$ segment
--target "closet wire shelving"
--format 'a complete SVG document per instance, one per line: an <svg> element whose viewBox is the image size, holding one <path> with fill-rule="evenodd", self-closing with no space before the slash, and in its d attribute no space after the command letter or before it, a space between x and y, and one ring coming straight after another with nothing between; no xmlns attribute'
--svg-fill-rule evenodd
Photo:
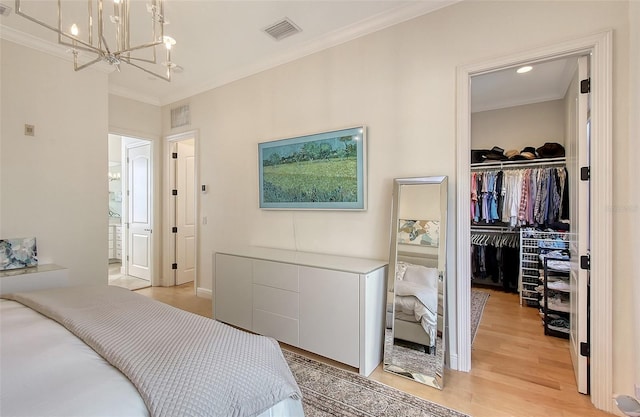
<svg viewBox="0 0 640 417"><path fill-rule="evenodd" d="M520 266L519 283L518 287L520 295L520 304L532 307L540 307L541 294L537 288L543 284L544 273L540 273L543 268L540 258L541 250L549 249L562 250L567 251L569 247L569 233L562 231L554 231L548 230L544 231L528 228L521 228L520 233Z"/></svg>

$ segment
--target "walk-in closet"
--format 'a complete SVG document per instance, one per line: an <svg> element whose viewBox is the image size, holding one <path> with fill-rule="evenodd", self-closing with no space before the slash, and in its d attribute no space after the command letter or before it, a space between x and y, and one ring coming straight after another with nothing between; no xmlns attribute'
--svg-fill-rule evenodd
<svg viewBox="0 0 640 417"><path fill-rule="evenodd" d="M530 331L566 338L570 335L568 315L561 311L569 300L567 291L562 290L568 282L567 273L552 273L549 265L556 266L560 261L568 263L570 232L570 184L566 158L567 136L573 134L572 113L574 95L569 93L569 87L576 80L577 60L572 58L552 64L559 68L557 84L564 86L556 90L555 95L543 94L537 97L528 97L519 102L505 94L509 89L499 88L501 77L510 78L512 82L518 82L518 77L526 78L527 74L518 74L514 68L474 77L472 83L471 148L469 219L471 226L470 246L471 260L471 287L477 289L488 288L513 294L513 300L524 308L536 309L540 317L539 326ZM498 91L490 98L485 98L492 84ZM531 72L544 70L539 66L534 65ZM552 331L545 331L552 321ZM558 309L551 311L550 304Z"/></svg>

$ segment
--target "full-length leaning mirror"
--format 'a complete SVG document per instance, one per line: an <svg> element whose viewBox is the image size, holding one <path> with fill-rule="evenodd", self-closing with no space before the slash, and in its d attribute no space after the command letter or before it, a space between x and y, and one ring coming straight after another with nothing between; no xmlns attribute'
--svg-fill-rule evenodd
<svg viewBox="0 0 640 417"><path fill-rule="evenodd" d="M384 370L442 389L445 353L446 275L447 176L400 178L394 180L389 271L387 283L386 320L384 358Z"/></svg>

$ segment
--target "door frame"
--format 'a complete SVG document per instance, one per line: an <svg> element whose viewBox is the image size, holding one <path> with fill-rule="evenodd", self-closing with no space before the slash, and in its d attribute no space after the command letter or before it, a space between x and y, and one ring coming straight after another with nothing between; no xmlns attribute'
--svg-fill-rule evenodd
<svg viewBox="0 0 640 417"><path fill-rule="evenodd" d="M194 289L194 294L199 295L200 290L199 261L200 235L199 231L200 225L200 196L201 192L198 186L200 182L199 153L199 131L196 129L180 133L166 136L164 142L165 152L165 182L164 193L165 211L163 229L167 231L167 236L172 236L171 227L174 225L172 219L175 219L175 208L171 191L173 183L171 176L173 171L172 166L172 144L183 140L194 139L194 152L195 158L194 162L195 200L195 249L194 259L195 266ZM176 250L175 239L169 238L165 240L163 256L165 260L164 264L165 276L170 277L168 285L176 285L176 280L175 271L170 266L174 262Z"/></svg>
<svg viewBox="0 0 640 417"><path fill-rule="evenodd" d="M612 201L612 30L582 38L457 68L457 127L456 132L457 166L456 231L457 235L456 254L456 291L457 341L455 350L451 353L450 364L453 369L468 372L471 368L470 303L470 225L467 204L470 193L470 154L471 148L470 117L470 99L471 77L520 64L547 60L582 53L591 55L592 101L591 117L592 123L591 164L591 194L599 197L591 201L591 234L590 238L591 256L591 310L598 314L591 314L590 332L591 402L598 408L612 413L613 374L612 333L612 214L610 209Z"/></svg>
<svg viewBox="0 0 640 417"><path fill-rule="evenodd" d="M126 129L110 126L108 134L120 137L121 143L121 158L122 174L121 181L125 185L128 181L128 165L126 159L126 150L123 142L123 138L146 141L151 145L152 182L151 187L152 197L150 201L152 208L153 229L159 230L156 223L159 219L158 212L160 205L158 188L159 182L158 177L160 172L155 167L157 143L158 138L151 135L147 136L143 134L131 132ZM151 242L151 282L151 286L157 286L161 285L161 279L153 272L158 271L157 267L160 242L160 235L156 233L152 238ZM123 246L122 251L125 257L128 243L128 236L125 223L128 219L128 196L123 188L123 201L122 226ZM122 263L121 272L126 275L128 271L125 267L126 265L125 258Z"/></svg>

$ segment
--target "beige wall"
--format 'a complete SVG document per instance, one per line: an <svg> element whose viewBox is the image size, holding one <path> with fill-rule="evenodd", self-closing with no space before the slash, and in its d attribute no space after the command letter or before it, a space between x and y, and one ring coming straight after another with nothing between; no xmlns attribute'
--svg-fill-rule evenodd
<svg viewBox="0 0 640 417"><path fill-rule="evenodd" d="M161 108L157 106L110 94L109 97L109 132L137 138L152 139L158 139L162 135L161 112Z"/></svg>
<svg viewBox="0 0 640 417"><path fill-rule="evenodd" d="M538 103L473 113L471 119L471 149L491 149L495 146L499 146L506 152L513 149L520 151L529 146L536 148L540 147L546 142L556 142L564 145L565 141L564 137L565 133L564 100L554 100Z"/></svg>
<svg viewBox="0 0 640 417"><path fill-rule="evenodd" d="M200 268L202 286L210 289L213 272L212 253L236 244L258 245L386 259L388 251L391 185L394 177L433 175L450 175L450 207L454 209L455 183L456 69L461 66L548 45L610 29L614 29L614 205L625 204L633 184L628 178L631 144L628 131L629 13L628 2L511 2L467 1L190 98L192 125L200 131L200 175L211 191L201 196L200 215L208 217L208 225L201 225ZM369 209L365 212L268 211L258 209L256 143L264 141L360 124L368 125ZM632 237L625 219L616 212L614 222L615 324L614 390L629 393L633 372L628 365L636 358L633 348L632 300L625 293L632 284L631 277L634 267L628 242ZM175 133L168 127L169 105L163 108L163 133ZM450 239L449 249L455 248L455 239Z"/></svg>
<svg viewBox="0 0 640 417"><path fill-rule="evenodd" d="M107 214L108 202L107 161L107 74L89 70L73 72L72 63L2 40L0 53L1 69L0 208L0 237L36 236L40 263L55 263L69 268L71 283L82 284L107 283ZM35 125L35 137L23 135L25 123Z"/></svg>

